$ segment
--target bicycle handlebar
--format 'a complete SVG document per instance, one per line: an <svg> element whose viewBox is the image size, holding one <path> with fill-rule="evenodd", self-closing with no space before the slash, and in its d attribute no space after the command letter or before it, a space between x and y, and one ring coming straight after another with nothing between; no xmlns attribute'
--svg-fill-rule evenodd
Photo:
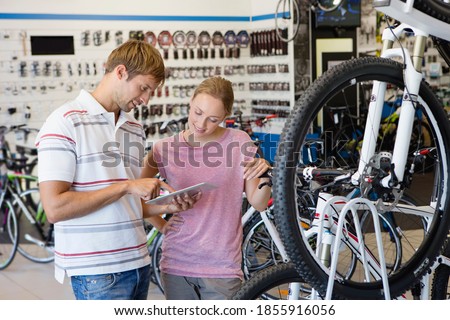
<svg viewBox="0 0 450 320"><path fill-rule="evenodd" d="M27 124L21 124L19 125L14 125L6 126L4 125L0 126L0 140L6 134L10 132L16 132L21 131L25 133L27 135L29 134L33 131L37 132L40 130L38 129L27 127Z"/></svg>
<svg viewBox="0 0 450 320"><path fill-rule="evenodd" d="M304 179L308 181L321 176L336 177L335 181L344 180L351 176L352 172L349 170L326 169L322 169L314 167L306 167L302 169L302 175Z"/></svg>

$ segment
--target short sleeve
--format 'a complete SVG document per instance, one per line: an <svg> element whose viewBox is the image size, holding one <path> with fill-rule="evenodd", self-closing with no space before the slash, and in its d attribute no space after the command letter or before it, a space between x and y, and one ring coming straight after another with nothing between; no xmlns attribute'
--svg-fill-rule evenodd
<svg viewBox="0 0 450 320"><path fill-rule="evenodd" d="M252 160L255 156L258 148L255 143L246 132L242 131L240 131L241 150L241 154L243 158L243 161L248 161Z"/></svg>
<svg viewBox="0 0 450 320"><path fill-rule="evenodd" d="M57 112L53 112L49 117L44 124L36 138L36 145L38 149L38 172L39 182L56 180L61 181L73 182L75 174L77 157L76 152L76 141L73 128L67 119Z"/></svg>

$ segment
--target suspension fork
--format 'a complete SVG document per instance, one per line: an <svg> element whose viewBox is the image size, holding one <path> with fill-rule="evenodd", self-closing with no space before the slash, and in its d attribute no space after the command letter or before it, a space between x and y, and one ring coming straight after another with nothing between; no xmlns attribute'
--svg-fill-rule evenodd
<svg viewBox="0 0 450 320"><path fill-rule="evenodd" d="M415 104L417 100L422 78L421 67L427 34L406 24L400 24L398 27L385 29L383 33L383 48L381 57L386 58L401 58L406 66L404 73L405 85L398 125L396 140L394 146L392 162L394 165L394 176L392 173L385 177L381 182L382 186L389 188L395 187L399 182L403 181L409 146L415 115ZM374 81L369 108L358 170L352 177L352 183L357 185L366 165L374 154L376 146L377 138L380 126L387 84L383 82ZM416 36L413 59L406 48L393 48L393 43L406 29L412 30Z"/></svg>
<svg viewBox="0 0 450 320"><path fill-rule="evenodd" d="M390 55L404 57L404 61L406 68L404 72L405 86L401 107L396 139L394 147L392 162L394 165L395 174L400 182L403 181L405 170L409 146L413 127L416 110L416 106L418 99L420 86L422 81L422 74L421 69L426 40L428 38L428 34L418 30L411 28L416 36L412 58L406 49L392 49L386 52L386 56L390 58ZM384 178L381 183L385 187L390 187L391 175ZM411 27L402 24L398 27L403 29Z"/></svg>

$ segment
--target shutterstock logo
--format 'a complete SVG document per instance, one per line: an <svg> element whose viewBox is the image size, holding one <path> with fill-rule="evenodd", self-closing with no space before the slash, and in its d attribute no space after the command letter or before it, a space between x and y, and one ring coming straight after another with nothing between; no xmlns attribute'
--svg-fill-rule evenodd
<svg viewBox="0 0 450 320"><path fill-rule="evenodd" d="M159 149L160 165L165 166L170 165L174 165L181 168L193 168L206 167L210 168L221 167L232 167L237 157L247 160L251 160L254 156L257 148L252 140L244 143L237 141L233 141L227 145L223 145L216 141L208 142L202 146L199 142L194 141L193 135L189 135L187 143L180 140L178 134L173 140L167 140L159 142ZM120 166L123 160L125 166L128 167L135 161L139 161L139 165L142 166L146 150L151 150L153 147L153 143L146 146L139 142L130 140L130 136L125 134L123 145L115 141L106 143L103 147L103 157L106 159L101 163L105 167L115 167Z"/></svg>
<svg viewBox="0 0 450 320"><path fill-rule="evenodd" d="M125 132L123 142L122 144L116 141L107 142L103 146L102 150L104 161L103 159L102 166L110 168L116 167L120 165L123 161L125 167L130 167L131 163L136 162L141 166L144 159L146 148L147 150L151 149L151 145L146 147L145 147L143 143L132 138L132 134L126 133Z"/></svg>
<svg viewBox="0 0 450 320"><path fill-rule="evenodd" d="M209 142L203 145L194 140L193 135L189 136L187 141L180 141L180 136L176 135L173 140L163 140L158 143L158 161L161 166L173 165L182 168L196 168L205 167L209 168L224 167L230 168L234 166L237 158L249 161L255 157L257 147L254 141L248 141L244 143L236 141L224 145L216 141ZM354 141L345 137L341 139L335 139L332 132L325 131L321 137L304 141L299 150L293 150L299 145L291 141L284 141L280 143L276 141L267 141L264 150L266 155L273 155L277 153L284 168L293 168L301 166L314 166L321 167L339 164L340 167L352 167L358 154L358 140ZM131 138L131 134L125 134L122 144L116 141L105 143L103 147L103 159L102 166L107 167L116 167L122 164L126 167L137 165L142 167L146 152L153 149L152 142L145 145L141 142ZM278 162L273 166L280 166Z"/></svg>

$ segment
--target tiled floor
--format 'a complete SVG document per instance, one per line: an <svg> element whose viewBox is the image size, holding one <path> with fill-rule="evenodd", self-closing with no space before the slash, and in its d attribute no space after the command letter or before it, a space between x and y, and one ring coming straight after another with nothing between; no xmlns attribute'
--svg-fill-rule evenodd
<svg viewBox="0 0 450 320"><path fill-rule="evenodd" d="M18 253L13 260L12 264L5 269L0 271L0 300L74 300L69 279L66 278L63 286L54 279L54 268L53 263L45 264L41 264L29 261ZM165 298L153 282L150 287L148 298L150 300L161 300Z"/></svg>

